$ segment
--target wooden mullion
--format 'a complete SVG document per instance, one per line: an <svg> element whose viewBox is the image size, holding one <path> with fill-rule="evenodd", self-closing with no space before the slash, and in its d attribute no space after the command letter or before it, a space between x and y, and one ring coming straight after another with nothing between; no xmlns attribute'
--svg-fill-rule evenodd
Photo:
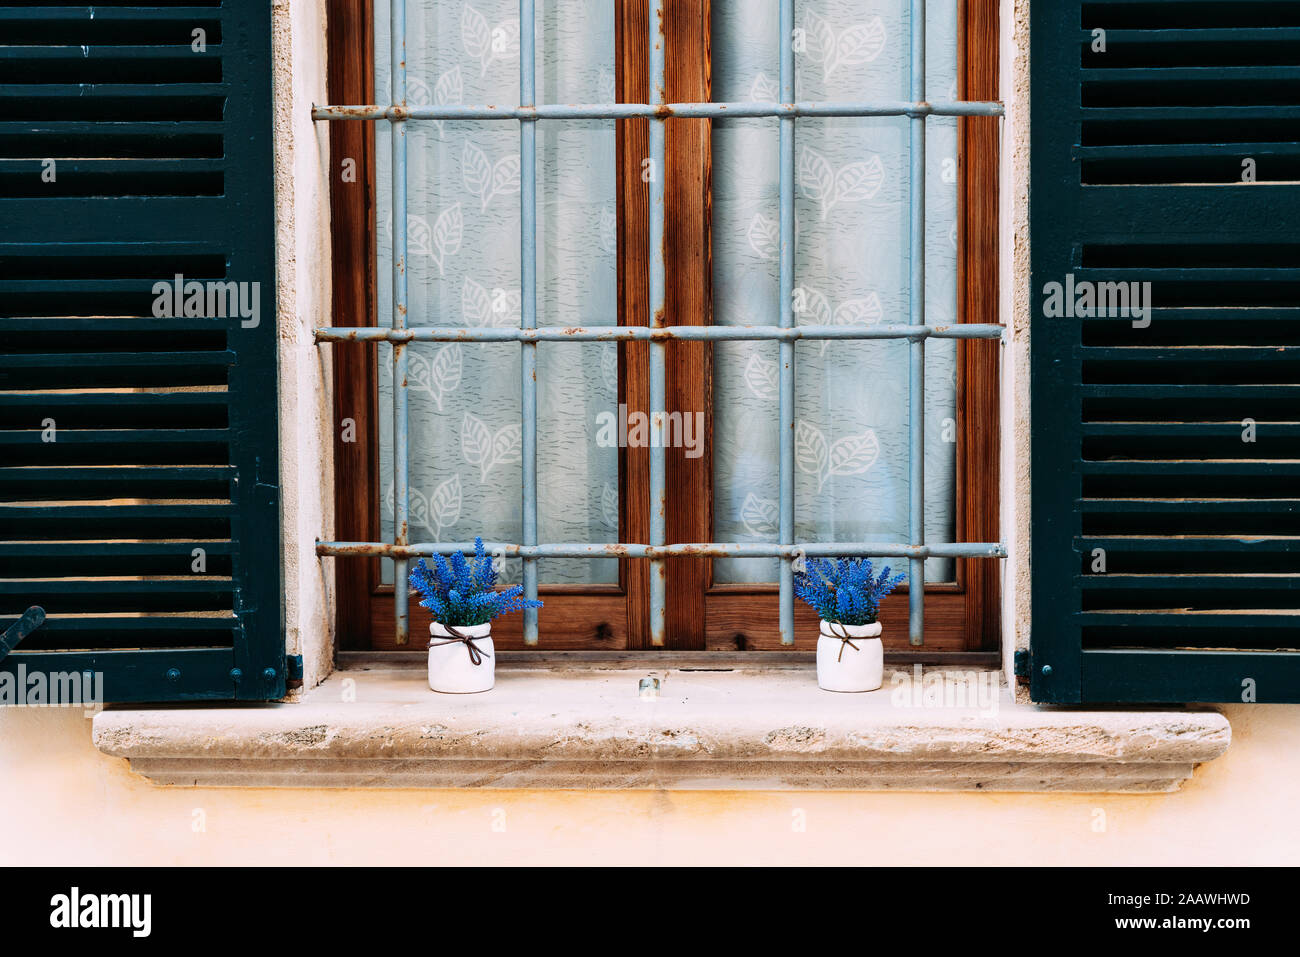
<svg viewBox="0 0 1300 957"><path fill-rule="evenodd" d="M373 122L334 122L329 124L332 280L333 286L332 324L340 326L374 326L375 266L375 151ZM333 348L335 539L377 542L379 534L378 493L378 406L375 344ZM371 0L328 0L328 92L332 103L374 103L373 17ZM372 595L380 579L380 559L337 559L337 632L340 647L348 650L370 648ZM354 441L343 442L343 421L352 419ZM344 164L351 159L350 175L344 179Z"/></svg>
<svg viewBox="0 0 1300 957"><path fill-rule="evenodd" d="M616 121L618 262L618 309L620 325L641 326L648 325L648 190L641 180L641 160L648 155L648 120L622 120ZM648 0L623 0L616 4L616 89L618 102L647 102L649 95L647 41ZM619 447L620 500L620 541L636 543L649 541L649 456L646 448ZM629 648L649 647L649 565L643 561L621 560L620 580L626 591L627 642ZM649 402L649 355L646 343L619 344L619 401L630 412L647 410Z"/></svg>
<svg viewBox="0 0 1300 957"><path fill-rule="evenodd" d="M711 121L675 119L666 123L665 197L667 212L665 261L667 280L667 323L677 325L705 325L711 323ZM668 448L666 458L668 542L708 541L711 531L712 349L708 343L672 342L667 345L667 411L703 419L703 456L688 458L684 447ZM618 123L620 323L627 325L648 325L648 185L642 181L642 162L648 153L648 120L631 120ZM671 101L708 101L711 95L709 52L710 10L708 0L683 0L666 8L667 97ZM667 648L698 651L705 647L705 594L709 579L708 559L674 559L668 562ZM647 102L649 94L647 31L648 8L645 0L625 0L617 6L616 25L619 46L618 91L621 102ZM621 449L620 462L624 478L622 541L645 542L649 533L649 450ZM638 343L624 345L620 364L621 398L630 412L648 410L649 382L648 346ZM628 585L629 647L648 647L648 564L625 561L624 580Z"/></svg>
<svg viewBox="0 0 1300 957"><path fill-rule="evenodd" d="M711 121L704 119L674 119L666 122L667 202L667 323L679 325L710 325L712 320L711 245ZM711 343L677 341L667 345L667 410L702 421L703 455L690 459L684 446L667 449L667 536L669 542L702 542L711 539L712 357ZM667 61L666 94L670 102L705 102L711 100L710 33L710 3L706 0L679 0L667 6ZM706 648L706 592L710 581L711 561L705 558L671 560L667 570L667 646L678 650L700 650Z"/></svg>
<svg viewBox="0 0 1300 957"><path fill-rule="evenodd" d="M960 341L958 347L958 535L965 541L997 541L999 537L999 447L998 346L994 342ZM959 321L989 324L998 320L998 187L999 121L989 116L959 119ZM996 0L963 0L961 10L961 97L970 100L998 99L998 5ZM998 563L985 559L960 559L959 577L966 594L966 650L997 650L1000 636L1000 579Z"/></svg>

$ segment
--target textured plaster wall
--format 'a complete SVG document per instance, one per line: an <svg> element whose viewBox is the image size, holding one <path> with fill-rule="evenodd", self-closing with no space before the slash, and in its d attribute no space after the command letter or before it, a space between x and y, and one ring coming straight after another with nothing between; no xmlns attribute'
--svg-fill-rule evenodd
<svg viewBox="0 0 1300 957"><path fill-rule="evenodd" d="M276 216L278 241L276 266L280 375L279 398L285 623L287 654L303 654L306 687L321 681L332 668L333 564L316 558L315 539L332 537L333 517L331 415L328 385L332 380L330 350L313 344L312 328L327 324L331 315L328 180L328 128L310 120L311 105L326 102L326 38L323 0L277 0L272 4L276 110L274 115Z"/></svg>
<svg viewBox="0 0 1300 957"><path fill-rule="evenodd" d="M1028 0L1002 0L1000 16L1003 38L1000 60L1000 89L1005 108L1001 139L1001 190L999 196L1000 252L1000 319L1007 327L1001 354L1001 394L1002 452L1000 464L1002 541L1007 544L1009 557L1003 564L1003 620L1005 669L1010 681L1013 651L1028 647L1030 598L1029 511L1030 470L1029 453L1029 322L1028 195L1029 157L1029 45Z"/></svg>
<svg viewBox="0 0 1300 957"><path fill-rule="evenodd" d="M130 773L125 761L101 755L91 744L89 721L78 712L0 709L0 819L18 823L0 844L0 864L462 863L1121 864L1297 864L1300 794L1300 706L1229 706L1234 741L1225 756L1203 767L1180 793L1157 796L869 793L212 790L155 788ZM282 244L278 255L287 620L290 648L305 652L310 682L329 668L330 579L310 548L317 535L329 535L328 419L322 383L328 380L328 351L311 346L309 328L329 313L325 133L306 118L311 100L324 101L324 40L319 0L274 2L278 70L277 211ZM1027 2L1005 0L1003 86L1008 111L1003 140L1003 318L1013 327L1005 351L1004 534L1014 556L1006 565L1007 644L1024 642L1027 632L1027 272L1025 223Z"/></svg>

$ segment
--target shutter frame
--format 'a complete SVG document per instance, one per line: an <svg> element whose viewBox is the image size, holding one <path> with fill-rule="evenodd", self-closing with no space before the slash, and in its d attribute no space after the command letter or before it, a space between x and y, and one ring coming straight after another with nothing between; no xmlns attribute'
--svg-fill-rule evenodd
<svg viewBox="0 0 1300 957"><path fill-rule="evenodd" d="M1029 676L1031 698L1042 703L1300 701L1300 652L1231 647L1235 640L1263 642L1275 623L1278 647L1300 647L1300 626L1268 621L1260 610L1248 630L1229 628L1233 617L1185 614L1151 604L1128 614L1088 612L1084 604L1101 593L1102 583L1088 580L1084 572L1093 546L1108 535L1084 524L1091 508L1121 525L1117 489L1142 473L1122 456L1106 493L1088 492L1099 504L1084 504L1087 476L1105 476L1111 463L1084 451L1090 436L1122 434L1124 429L1088 420L1084 403L1085 363L1120 359L1128 354L1085 342L1082 320L1044 316L1044 284L1064 281L1067 273L1100 281L1107 269L1084 260L1087 249L1220 246L1271 238L1274 244L1294 244L1285 227L1300 218L1300 186L1260 182L1249 185L1183 185L1174 180L1146 183L1140 177L1161 175L1150 168L1124 183L1100 178L1085 186L1084 163L1094 156L1135 155L1140 161L1173 153L1200 163L1199 170L1223 171L1234 158L1234 144L1206 134L1188 146L1143 147L1159 138L1154 126L1141 130L1143 122L1175 122L1181 113L1223 117L1283 114L1300 121L1300 107L1261 107L1244 94L1239 106L1149 105L1144 111L1124 104L1106 114L1135 116L1140 133L1133 146L1099 148L1085 140L1085 124L1106 111L1090 99L1088 83L1133 77L1156 89L1163 80L1159 69L1130 69L1110 77L1081 51L1092 39L1093 20L1123 23L1125 30L1107 30L1108 50L1145 35L1132 22L1167 10L1188 18L1196 31L1213 27L1214 4L1198 0L1178 4L1121 0L1070 0L1031 6L1030 258L1031 350L1032 611ZM1273 283L1294 283L1295 277L1261 264L1209 270L1188 259L1163 268L1131 268L1131 259L1109 269L1115 280L1151 276L1170 285L1221 282L1257 291ZM1141 450L1130 457L1154 459L1150 481L1193 471L1209 482L1235 474L1286 480L1298 474L1291 463L1256 460L1239 466L1215 465L1208 450L1203 462ZM1196 342L1196 326L1165 327L1161 334L1185 335L1185 345L1205 345L1207 361L1223 361L1223 394L1230 393L1237 374L1250 375L1244 351L1235 363L1226 349ZM1228 541L1217 555L1229 572L1219 576L1224 591L1241 587L1228 578L1234 561L1249 550L1250 532L1232 527L1232 517L1222 519ZM1155 615L1166 621L1171 632L1188 637L1160 639L1181 647L1128 647L1085 640L1085 628L1140 643L1155 633ZM1280 403L1296 394L1300 379L1259 378L1265 398ZM1138 550L1160 548L1169 539L1149 529L1115 545ZM1206 67L1201 75L1228 84L1256 78L1233 67ZM1161 506L1135 495L1133 518L1139 530ZM1295 518L1296 507L1282 498L1261 504L1281 523ZM1295 351L1261 342L1257 359L1295 360ZM1168 506L1169 537L1186 518L1176 501ZM1227 649L1188 647L1219 630ZM1253 5L1263 24L1272 10L1294 19L1281 3ZM1179 361L1178 344L1163 341L1168 351L1138 361ZM1136 396L1145 388L1116 375L1116 405L1127 387ZM1225 32L1249 41L1269 31L1257 23L1248 30ZM1183 396L1175 382L1148 390L1150 395ZM1286 144L1255 154L1263 167L1270 153L1294 154ZM1274 312L1294 311L1300 323L1300 300L1287 299ZM1195 95L1168 87L1160 95L1177 100ZM1167 585L1186 586L1167 571L1155 573ZM1195 572L1207 588L1215 583L1215 572ZM1149 567L1178 567L1156 554ZM1281 585L1257 584L1297 601ZM1293 42L1295 29L1279 27L1278 37ZM1190 323L1189 318L1154 318L1153 323ZM1216 393L1212 383L1201 388L1208 403ZM1250 621L1248 601L1242 600L1241 621ZM1142 338L1119 339L1121 345L1143 345ZM1157 438L1169 442L1177 434L1171 428ZM1277 76L1289 76L1294 68L1278 67ZM1150 427L1130 430L1136 435L1150 435ZM1137 588L1157 589L1157 585L1134 581ZM1162 306L1158 288L1153 297L1157 310ZM1274 542L1274 554L1291 550ZM1250 503L1235 507L1244 515ZM1194 593L1186 607L1197 607Z"/></svg>
<svg viewBox="0 0 1300 957"><path fill-rule="evenodd" d="M158 74L115 82L112 72L79 82L36 82L0 95L0 147L0 184L7 171L40 177L41 160L12 158L32 148L11 144L58 142L56 157L80 147L90 159L57 160L59 196L31 195L27 188L0 188L0 253L37 263L49 255L49 276L61 277L64 262L92 261L109 253L138 255L142 264L166 259L224 263L219 280L259 283L259 324L249 329L233 318L23 319L23 311L0 307L0 334L41 336L65 327L92 341L137 329L149 331L137 353L138 387L174 375L192 360L204 375L223 373L227 391L140 393L59 400L68 415L146 416L136 433L140 442L187 441L224 458L201 463L214 482L227 481L228 506L183 504L145 513L175 515L178 524L207 512L229 521L229 543L212 542L208 560L229 563L230 581L210 588L230 596L228 613L212 630L229 636L205 647L188 646L184 627L165 618L148 623L145 648L76 647L75 633L35 632L0 664L0 671L103 672L106 701L275 700L286 694L286 666L282 611L273 179L271 5L253 0L180 6L8 7L0 0L0 28L33 31L46 46L92 31L86 62L114 60L123 77L149 69L149 58L169 58L207 79L197 81ZM188 547L110 544L87 545L87 556L105 555L104 562L166 558L190 568ZM94 378L102 364L80 366L57 354L49 372L27 371L19 361L7 363L14 382L37 375L43 388L60 388L59 374ZM147 274L142 270L116 280L95 274L83 286L131 297L172 276ZM20 394L0 397L0 412L21 423L16 442L32 438L26 416L46 400ZM16 266L0 276L0 292L39 301L41 283L24 282ZM21 562L32 554L57 555L59 549L0 541L0 561ZM102 134L105 142L133 144L119 160L102 161L84 147ZM225 429L201 434L190 417L198 407L225 417ZM56 504L31 508L30 515L51 523L72 512ZM57 616L57 605L85 579L54 585L48 612ZM208 52L187 50L192 24L208 30ZM0 46L0 70L7 58L24 66L34 54ZM225 341L223 350L186 352L204 336ZM45 104L77 113L70 121L39 115ZM219 174L222 188L213 192L210 179L188 177L194 169ZM149 445L102 446L146 458ZM142 158L131 149L179 153L178 158ZM153 478L164 488L176 472L159 468ZM144 473L118 468L124 482ZM77 282L60 281L59 290L77 291ZM0 505L14 500L0 484ZM116 590L132 592L135 582L125 581ZM156 44L126 49L124 41ZM139 50L138 67L126 61ZM184 581L165 583L183 591Z"/></svg>

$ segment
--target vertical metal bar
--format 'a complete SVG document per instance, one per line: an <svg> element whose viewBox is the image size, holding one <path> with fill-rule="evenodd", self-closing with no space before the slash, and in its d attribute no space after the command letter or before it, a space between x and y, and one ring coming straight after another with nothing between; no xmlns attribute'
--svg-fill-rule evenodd
<svg viewBox="0 0 1300 957"><path fill-rule="evenodd" d="M909 220L910 242L910 323L923 326L926 322L925 295L925 221L926 117L921 114L910 117L910 203ZM924 544L925 339L915 338L909 342L909 544ZM911 0L911 100L924 103L926 82L925 0ZM909 640L912 645L923 645L925 559L911 559L909 570Z"/></svg>
<svg viewBox="0 0 1300 957"><path fill-rule="evenodd" d="M392 234L392 328L405 328L407 315L407 150L405 120L391 120L392 184L393 223ZM394 342L392 346L395 545L409 544L408 435L408 344ZM407 97L405 0L392 0L390 10L390 81L393 103L405 106ZM395 559L394 566L395 643L403 646L409 639L408 596L408 559Z"/></svg>
<svg viewBox="0 0 1300 957"><path fill-rule="evenodd" d="M521 278L521 328L535 328L537 315L536 121L522 120L520 128ZM537 391L536 370L537 346L535 342L522 342L521 346L522 490L523 543L530 546L538 544L538 505L536 448L537 432ZM535 0L520 0L520 106L535 106ZM538 589L538 571L536 558L524 558L523 563L523 585L526 597L536 600ZM538 640L538 609L526 608L523 612L523 634L525 645L535 645Z"/></svg>
<svg viewBox="0 0 1300 957"><path fill-rule="evenodd" d="M780 327L787 328L794 325L793 305L795 262L795 118L783 116L779 122L779 147L780 151L779 194L780 263L779 267ZM794 492L795 470L794 454L795 346L793 342L782 341L779 346L779 497L780 501L779 524L780 545L792 545L794 538L795 513ZM780 0L780 86L782 103L795 102L795 65L793 45L794 17L794 0ZM779 630L782 645L794 645L793 561L782 558L779 567Z"/></svg>
<svg viewBox="0 0 1300 957"><path fill-rule="evenodd" d="M649 306L652 326L666 326L666 285L665 262L666 220L665 190L666 170L666 135L664 118L654 117L649 120L649 142L651 165L649 187ZM666 545L666 455L664 430L666 405L666 345L662 342L651 342L649 348L649 401L651 416L649 535L651 545ZM651 104L667 103L664 0L650 0L648 31ZM650 639L653 646L664 646L666 633L666 568L664 558L651 560L650 585Z"/></svg>

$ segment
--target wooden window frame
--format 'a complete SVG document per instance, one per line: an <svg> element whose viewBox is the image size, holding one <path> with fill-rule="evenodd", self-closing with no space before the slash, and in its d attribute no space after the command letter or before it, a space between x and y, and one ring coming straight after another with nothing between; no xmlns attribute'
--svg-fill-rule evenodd
<svg viewBox="0 0 1300 957"><path fill-rule="evenodd" d="M675 119L667 123L667 308L677 325L711 322L711 120ZM375 123L330 123L333 302L333 325L375 326L376 256ZM709 558L668 561L667 648L674 650L780 651L775 584L713 584ZM998 346L992 342L958 340L955 541L998 541ZM358 344L332 353L335 424L352 418L359 441L344 442L335 428L335 540L380 541L377 344ZM958 309L960 322L995 323L998 309L998 119L991 117L959 118ZM905 628L886 630L886 649L896 659L995 663L999 644L999 569L991 560L957 559L955 581L926 585L926 645L909 648ZM548 604L541 650L648 650L648 563L624 559L617 585L541 585ZM668 408L705 410L706 454L696 459L668 455L668 541L712 541L712 356L709 342L669 342ZM619 322L648 325L648 190L640 178L640 160L647 152L648 120L617 122ZM381 584L380 559L353 558L340 565L337 613L339 648L346 651L394 649L392 588ZM329 100L334 103L374 103L373 0L329 0ZM679 102L710 100L710 0L682 0L667 7L668 100ZM960 0L959 96L968 100L996 100L998 90L998 12L996 0ZM620 0L616 7L618 101L648 101L647 0ZM620 450L620 541L648 540L649 450L624 448ZM648 347L642 342L620 344L619 399L633 410L648 404ZM523 648L518 615L495 624L494 640L501 649ZM796 649L811 650L798 636L816 636L815 614L796 605ZM884 620L906 622L906 588L884 601ZM428 615L412 602L412 634L421 635ZM339 172L345 157L356 162L355 180L345 182Z"/></svg>

